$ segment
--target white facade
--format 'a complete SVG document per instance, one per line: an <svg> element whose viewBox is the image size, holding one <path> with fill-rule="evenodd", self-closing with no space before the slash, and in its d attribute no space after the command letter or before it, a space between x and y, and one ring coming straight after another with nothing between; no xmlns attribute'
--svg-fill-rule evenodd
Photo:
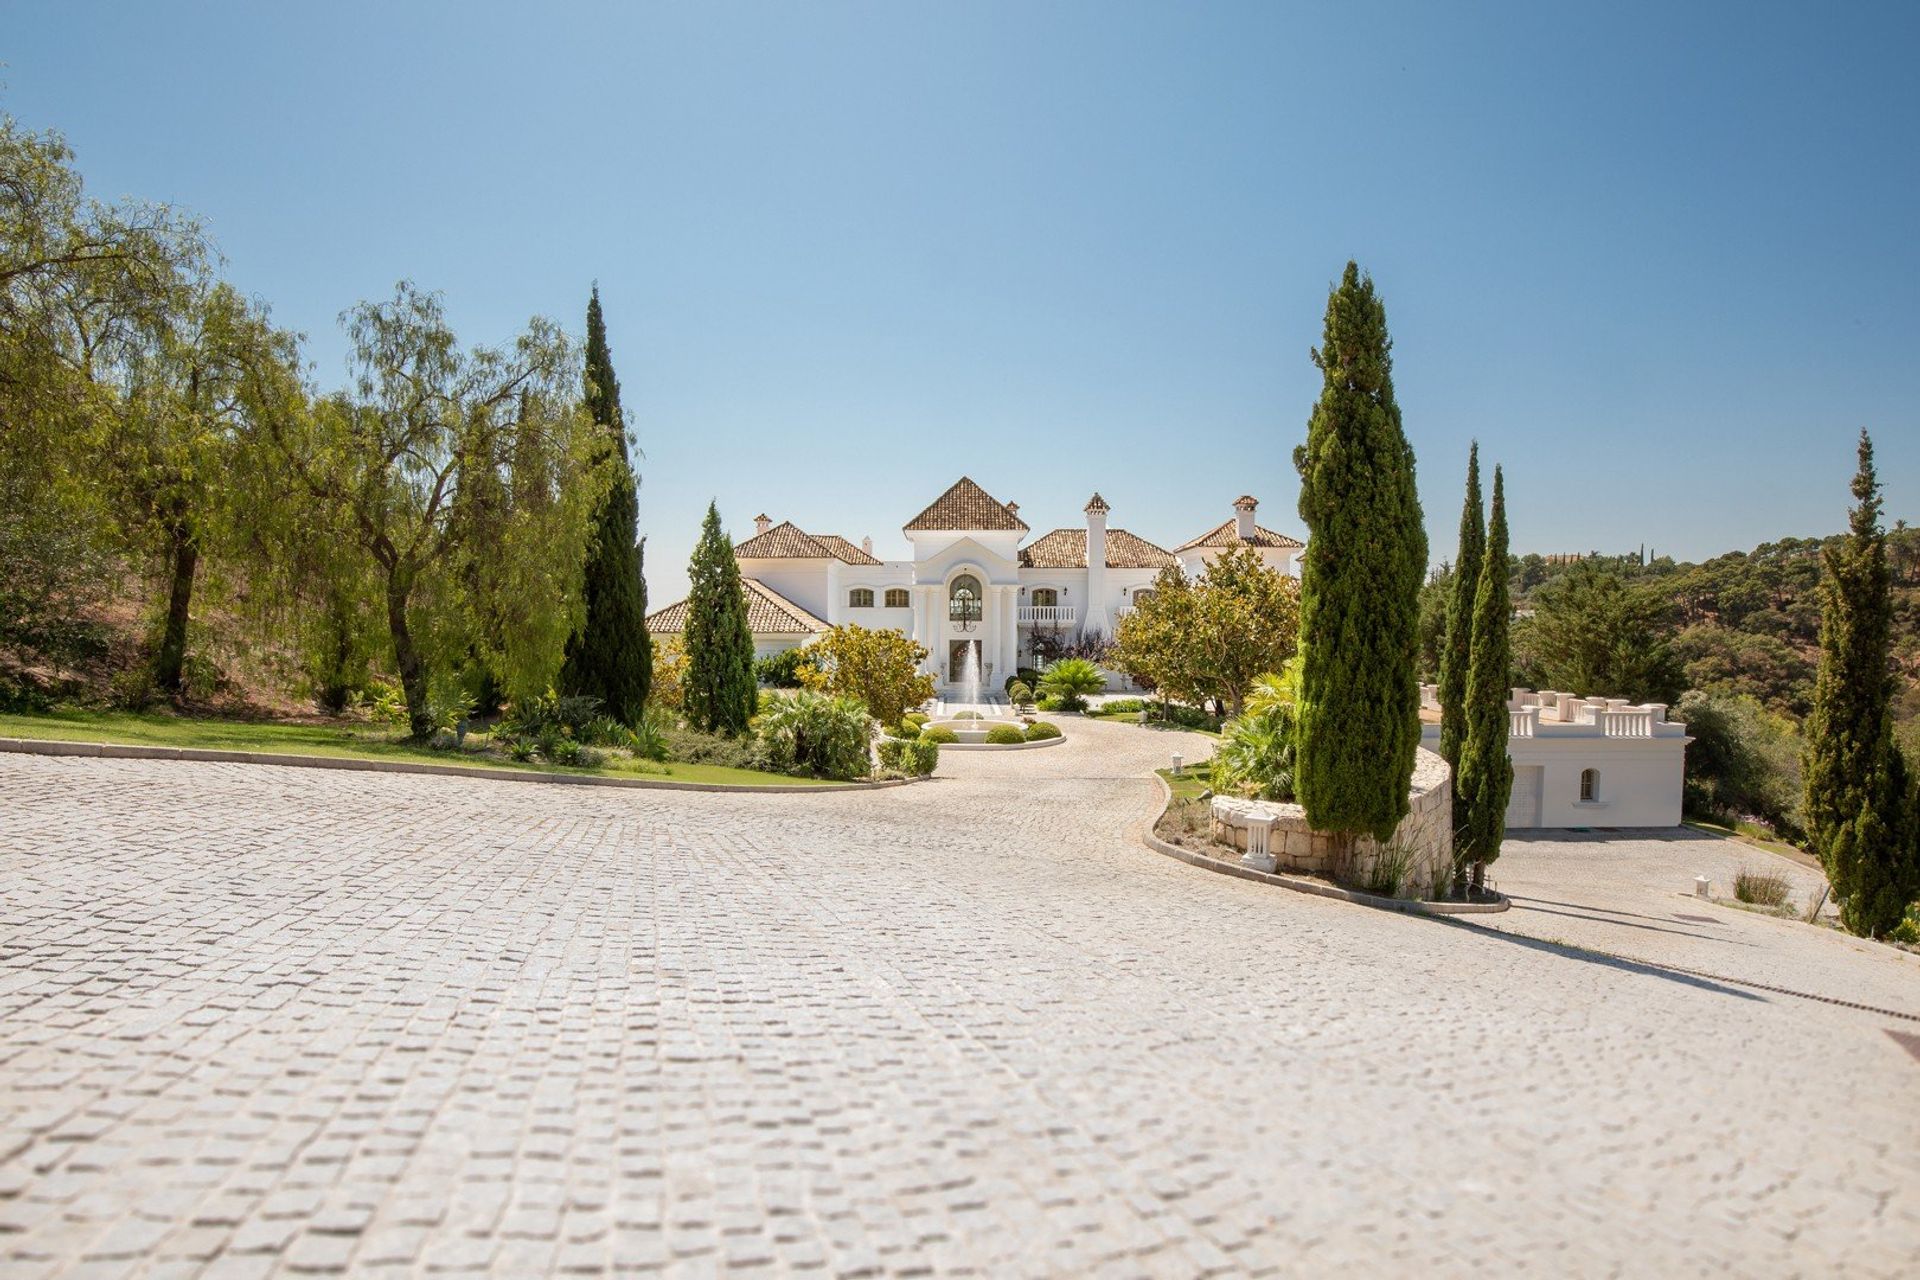
<svg viewBox="0 0 1920 1280"><path fill-rule="evenodd" d="M1602 827L1670 827L1682 822L1685 745L1691 741L1683 724L1667 721L1665 704L1630 704L1620 699L1582 699L1570 694L1514 689L1510 698L1508 749L1515 773L1506 819L1509 830ZM1431 720L1423 727L1427 746L1437 750L1440 724ZM1423 706L1437 711L1437 689L1423 685Z"/></svg>
<svg viewBox="0 0 1920 1280"><path fill-rule="evenodd" d="M828 624L898 629L929 650L924 666L951 695L969 648L977 658L983 688L996 692L1018 667L1035 666L1079 642L1107 637L1164 568L1185 565L1196 573L1229 542L1221 531L1252 530L1248 541L1271 566L1297 575L1299 542L1252 525L1252 498L1241 498L1234 519L1171 552L1123 528L1109 526L1110 507L1097 493L1085 506L1083 523L1034 537L1015 504L1000 503L965 476L902 528L912 553L906 560L881 560L871 555L871 542L812 533L758 516L753 536L735 546L742 576L795 607L791 611L760 610L771 630L754 634L760 654L805 644L813 633L791 627L787 614L802 613ZM680 616L678 604L649 617L651 630L674 630Z"/></svg>

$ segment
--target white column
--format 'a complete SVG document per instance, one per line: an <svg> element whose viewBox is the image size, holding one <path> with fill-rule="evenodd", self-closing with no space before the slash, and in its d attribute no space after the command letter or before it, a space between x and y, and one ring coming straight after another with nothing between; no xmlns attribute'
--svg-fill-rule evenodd
<svg viewBox="0 0 1920 1280"><path fill-rule="evenodd" d="M1003 631L1003 649L1005 666L1002 676L1002 684L1005 677L1014 675L1018 664L1018 632L1017 627L1018 587L1007 587L1004 596L1005 605Z"/></svg>

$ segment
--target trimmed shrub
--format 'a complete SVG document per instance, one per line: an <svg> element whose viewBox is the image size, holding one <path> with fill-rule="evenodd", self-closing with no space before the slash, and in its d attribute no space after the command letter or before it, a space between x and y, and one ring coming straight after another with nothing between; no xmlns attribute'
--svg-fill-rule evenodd
<svg viewBox="0 0 1920 1280"><path fill-rule="evenodd" d="M918 712L908 712L901 717L901 725L909 726L917 730L924 728L928 721L928 716Z"/></svg>
<svg viewBox="0 0 1920 1280"><path fill-rule="evenodd" d="M949 727L942 725L935 725L923 729L920 737L921 741L938 744L945 743L954 743L958 741L956 733Z"/></svg>
<svg viewBox="0 0 1920 1280"><path fill-rule="evenodd" d="M1026 727L1024 736L1027 741L1037 741L1062 737L1062 732L1056 725L1043 721L1038 721Z"/></svg>
<svg viewBox="0 0 1920 1280"><path fill-rule="evenodd" d="M1118 698L1102 703L1098 710L1101 715L1113 714L1138 713L1146 710L1148 705L1145 700L1137 698Z"/></svg>
<svg viewBox="0 0 1920 1280"><path fill-rule="evenodd" d="M1011 695L1012 686L1016 683L1025 683L1030 689L1038 686L1041 676L1040 669L1028 667L1018 667L1014 673L1006 677L1003 683L1003 690Z"/></svg>
<svg viewBox="0 0 1920 1280"><path fill-rule="evenodd" d="M1064 705L1064 699L1048 695L1042 695L1036 701L1035 705L1041 712L1056 712L1068 709Z"/></svg>
<svg viewBox="0 0 1920 1280"><path fill-rule="evenodd" d="M985 740L988 744L1001 745L1011 745L1026 742L1026 736L1017 726L1001 724L995 725L988 730Z"/></svg>
<svg viewBox="0 0 1920 1280"><path fill-rule="evenodd" d="M767 699L753 727L774 766L785 771L827 778L850 779L868 776L872 770L869 749L873 721L864 703L854 699L801 691Z"/></svg>
<svg viewBox="0 0 1920 1280"><path fill-rule="evenodd" d="M931 775L937 764L939 748L935 742L923 739L910 740L886 739L878 745L879 762L886 772L919 777Z"/></svg>
<svg viewBox="0 0 1920 1280"><path fill-rule="evenodd" d="M1011 703L1016 706L1023 706L1028 704L1032 701L1033 695L1032 689L1026 683L1016 680L1007 687L1007 695Z"/></svg>

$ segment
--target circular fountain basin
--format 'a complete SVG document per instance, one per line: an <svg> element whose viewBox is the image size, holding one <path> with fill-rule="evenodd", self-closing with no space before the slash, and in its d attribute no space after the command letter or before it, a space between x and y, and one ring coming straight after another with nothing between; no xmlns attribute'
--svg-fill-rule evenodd
<svg viewBox="0 0 1920 1280"><path fill-rule="evenodd" d="M945 718L927 722L926 728L940 727L952 730L957 740L946 746L990 750L1010 750L1031 749L1055 745L1065 741L1064 736L1016 743L988 743L986 739L989 731L997 725L1008 725L1025 731L1025 724L1019 720L1007 718L972 719L968 718Z"/></svg>

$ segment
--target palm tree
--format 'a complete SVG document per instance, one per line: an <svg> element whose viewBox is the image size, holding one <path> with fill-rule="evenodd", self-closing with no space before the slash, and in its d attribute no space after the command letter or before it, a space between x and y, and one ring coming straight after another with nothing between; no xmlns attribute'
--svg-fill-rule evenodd
<svg viewBox="0 0 1920 1280"><path fill-rule="evenodd" d="M1043 695L1058 699L1060 710L1078 711L1084 709L1086 696L1104 690L1107 682L1105 676L1093 662L1083 658L1063 658L1051 665L1041 674L1040 691Z"/></svg>

